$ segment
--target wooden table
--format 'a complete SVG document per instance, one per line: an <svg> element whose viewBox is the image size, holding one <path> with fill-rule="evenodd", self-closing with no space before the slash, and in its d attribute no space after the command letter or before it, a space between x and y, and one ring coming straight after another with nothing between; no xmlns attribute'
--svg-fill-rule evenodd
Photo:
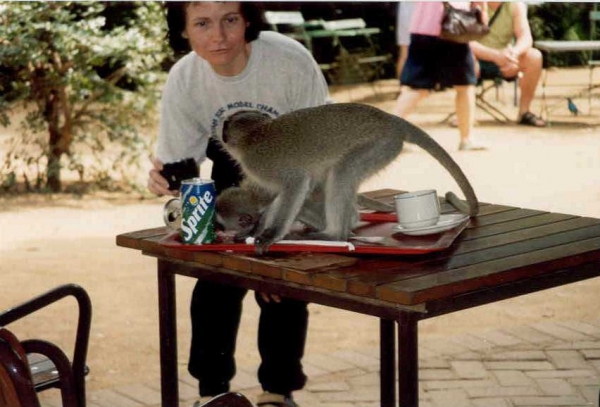
<svg viewBox="0 0 600 407"><path fill-rule="evenodd" d="M398 355L398 406L405 407L418 407L418 321L429 318L593 277L600 275L600 220L493 204L482 204L480 212L449 248L444 251L415 256L352 255L301 253L261 257L228 253L204 253L165 247L158 242L168 233L165 227L117 235L118 246L131 248L158 259L158 277L162 402L163 407L178 407L177 344L175 302L175 275L179 274L287 296L293 298L379 317L380 321L381 381L381 407L391 407L396 403L394 358ZM393 200L394 190L379 190L369 194L390 204ZM443 212L452 212L451 207L444 203ZM397 327L397 352L395 333Z"/></svg>

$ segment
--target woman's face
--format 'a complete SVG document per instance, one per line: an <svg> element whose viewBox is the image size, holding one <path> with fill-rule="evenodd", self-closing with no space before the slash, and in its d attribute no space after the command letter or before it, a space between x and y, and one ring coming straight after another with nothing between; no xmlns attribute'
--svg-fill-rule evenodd
<svg viewBox="0 0 600 407"><path fill-rule="evenodd" d="M247 24L240 11L240 4L236 2L193 2L186 8L186 22L184 35L189 41L191 47L195 53L210 63L214 70L221 75L230 76L236 75L242 72L246 65L249 57L249 49L244 37Z"/></svg>

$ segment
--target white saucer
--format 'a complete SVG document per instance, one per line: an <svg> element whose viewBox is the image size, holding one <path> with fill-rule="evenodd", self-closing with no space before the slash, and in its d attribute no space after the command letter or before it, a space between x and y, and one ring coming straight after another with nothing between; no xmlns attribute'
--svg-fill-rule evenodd
<svg viewBox="0 0 600 407"><path fill-rule="evenodd" d="M402 233L407 235L416 236L432 234L439 233L449 230L457 226L470 217L464 214L442 214L437 224L429 226L416 228L407 229L402 227L401 225L397 225L393 228L394 232Z"/></svg>

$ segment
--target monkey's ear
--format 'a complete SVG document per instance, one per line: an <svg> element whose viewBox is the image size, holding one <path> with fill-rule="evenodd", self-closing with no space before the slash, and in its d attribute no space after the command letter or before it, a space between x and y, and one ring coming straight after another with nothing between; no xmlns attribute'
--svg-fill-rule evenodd
<svg viewBox="0 0 600 407"><path fill-rule="evenodd" d="M238 217L238 224L240 227L245 229L250 227L254 225L255 221L253 216L247 213L241 213Z"/></svg>

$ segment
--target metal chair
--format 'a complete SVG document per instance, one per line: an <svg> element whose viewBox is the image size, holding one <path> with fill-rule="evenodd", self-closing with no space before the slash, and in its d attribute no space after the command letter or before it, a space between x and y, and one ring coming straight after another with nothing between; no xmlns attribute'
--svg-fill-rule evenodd
<svg viewBox="0 0 600 407"><path fill-rule="evenodd" d="M91 322L91 303L88 295L84 289L73 284L58 287L28 301L0 313L0 407L39 407L37 393L52 388L60 389L64 407L86 407L84 378L88 371L85 363L87 354ZM35 339L20 340L10 331L5 326L60 300L71 295L77 300L79 312L74 351L72 360L57 346L45 340Z"/></svg>
<svg viewBox="0 0 600 407"><path fill-rule="evenodd" d="M321 21L323 29L333 36L333 44L339 51L336 57L336 69L332 71L331 78L333 83L341 84L373 82L383 77L385 70L386 64L391 64L392 60L391 54L381 52L375 39L380 33L380 29L376 27L368 27L362 18L352 18L339 20Z"/></svg>
<svg viewBox="0 0 600 407"><path fill-rule="evenodd" d="M511 121L508 115L486 99L486 95L490 90L495 90L496 94L496 101L499 101L499 89L506 81L504 78L497 76L495 77L480 77L477 83L476 98L476 108L479 108L496 121L500 123L510 123ZM514 91L513 102L514 106L517 106L518 92L518 77L511 82L514 82ZM456 112L450 112L440 123L448 123L452 117L456 115Z"/></svg>
<svg viewBox="0 0 600 407"><path fill-rule="evenodd" d="M208 402L202 405L201 407L253 407L252 403L244 396L238 393L227 393L216 396Z"/></svg>
<svg viewBox="0 0 600 407"><path fill-rule="evenodd" d="M486 95L489 91L494 90L496 94L495 99L499 101L499 90L507 80L499 76L491 77L482 77L479 80L477 85L480 89L476 95L476 106L481 109L495 120L499 122L505 122L503 123L512 122L508 115L486 99ZM515 107L518 105L518 84L519 78L517 77L508 81L514 83L514 88L513 103Z"/></svg>
<svg viewBox="0 0 600 407"><path fill-rule="evenodd" d="M593 85L593 74L595 67L600 66L600 56L598 55L598 51L590 51L590 58L588 61L588 65L590 69L588 91L588 105L591 113L592 102L591 104L592 93L593 89L600 85ZM598 30L596 25L600 20L600 10L598 10L598 3L594 3L594 9L589 12L590 28L590 40L598 40Z"/></svg>

